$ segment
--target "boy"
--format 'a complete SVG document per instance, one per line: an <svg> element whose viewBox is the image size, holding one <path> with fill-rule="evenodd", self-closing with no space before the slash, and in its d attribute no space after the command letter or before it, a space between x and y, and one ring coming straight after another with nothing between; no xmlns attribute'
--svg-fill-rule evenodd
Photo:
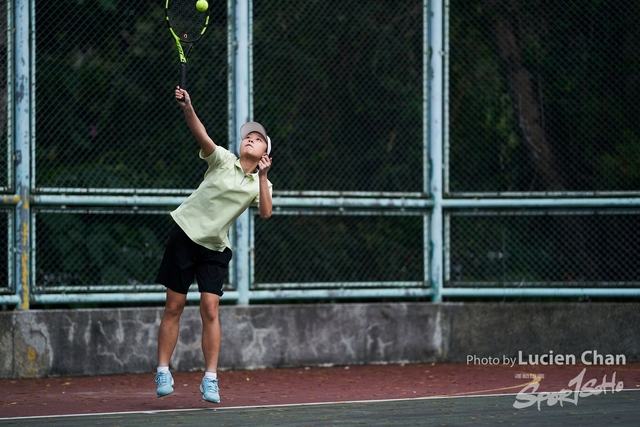
<svg viewBox="0 0 640 427"><path fill-rule="evenodd" d="M195 113L188 93L177 86L174 97L182 109L187 123L200 147L200 157L208 162L208 168L201 184L171 215L176 223L170 237L156 280L167 287L165 308L158 335L158 365L156 378L158 398L173 393L173 379L169 370L169 362L178 340L179 320L185 306L188 289L196 276L200 295L200 313L203 324L202 337L202 349L207 370L199 388L205 401L220 403L219 391L216 371L220 347L221 333L218 315L219 300L223 294L222 287L232 255L227 234L230 226L250 205L258 205L261 218L270 218L272 211L271 184L266 177L273 160L269 157L271 142L262 125L255 122L245 123L241 128L240 158L214 143Z"/></svg>

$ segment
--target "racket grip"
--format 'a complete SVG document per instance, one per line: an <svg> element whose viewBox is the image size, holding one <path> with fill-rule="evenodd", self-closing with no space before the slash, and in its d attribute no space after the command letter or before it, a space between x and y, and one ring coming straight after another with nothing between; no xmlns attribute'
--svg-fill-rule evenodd
<svg viewBox="0 0 640 427"><path fill-rule="evenodd" d="M179 87L186 90L186 63L182 62L181 61L180 65ZM183 99L184 101L184 96Z"/></svg>

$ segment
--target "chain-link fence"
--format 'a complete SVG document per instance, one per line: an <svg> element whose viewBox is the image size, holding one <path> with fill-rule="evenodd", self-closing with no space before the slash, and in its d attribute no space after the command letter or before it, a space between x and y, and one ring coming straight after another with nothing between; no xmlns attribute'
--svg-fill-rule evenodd
<svg viewBox="0 0 640 427"><path fill-rule="evenodd" d="M366 8L354 1L334 4L283 1L252 3L254 118L265 124L273 141L274 166L269 176L277 193L315 191L373 194L420 194L423 190L423 4L418 1L398 5L384 1ZM154 194L177 195L190 193L202 178L206 164L197 158L197 147L171 94L178 76L178 57L164 22L163 2L107 1L86 9L76 1L35 4L36 140L32 178L35 193L52 195L85 194ZM255 250L251 262L254 289L425 287L424 214L395 211L339 212L277 209L271 221L255 220ZM134 209L105 205L101 207L34 207L33 220L35 253L31 260L35 293L147 292L160 290L153 280L172 223L166 210ZM218 145L229 146L229 46L236 46L225 3L211 3L211 20L203 39L196 45L188 63L188 88L200 118ZM227 283L225 290L235 290L234 283Z"/></svg>
<svg viewBox="0 0 640 427"><path fill-rule="evenodd" d="M278 191L423 192L422 100L423 96L422 55L422 1L361 3L356 1L330 2L256 1L253 6L255 117L269 124L274 146L272 179ZM382 216L374 210L346 216L320 212L301 215L297 212L256 223L255 289L379 287L424 286L423 220L421 216Z"/></svg>
<svg viewBox="0 0 640 427"><path fill-rule="evenodd" d="M192 189L198 185L206 168L198 159L198 148L185 123L180 109L173 98L173 90L178 83L179 69L178 55L165 23L164 1L117 1L89 2L75 0L63 2L37 2L35 6L36 110L36 127L35 186L38 191L53 192L121 191L152 192ZM211 2L212 18L202 42L196 46L188 64L188 87L199 116L217 143L228 146L227 45L227 15L225 2Z"/></svg>
<svg viewBox="0 0 640 427"><path fill-rule="evenodd" d="M154 276L172 223L167 212L175 206L152 210L113 205L111 194L188 194L200 181L206 165L197 158L197 147L172 96L178 73L178 57L164 22L163 3L154 1L130 2L113 0L86 7L83 1L35 3L35 148L31 178L35 195L104 194L104 202L98 206L34 206L32 224L34 251L31 258L32 291L39 294L158 291ZM371 8L351 1L333 5L317 2L306 3L303 10L294 2L256 2L253 6L253 60L255 118L266 124L274 143L271 179L278 191L422 192L423 185L423 138L422 3L416 1L400 6L383 3ZM285 212L267 222L256 221L256 255L253 262L253 289L293 288L380 287L424 286L423 215L369 211L357 213ZM199 116L218 145L229 146L229 66L228 12L224 3L211 3L211 18L204 39L197 44L189 60L188 87Z"/></svg>
<svg viewBox="0 0 640 427"><path fill-rule="evenodd" d="M12 59L12 43L11 45L8 29L12 27L11 16L11 5L5 0L0 2L0 69L5 70L4 72L0 72L0 136L4 142L0 149L0 164L5 164L7 168L3 168L0 174L0 191L7 193L12 191L12 174L13 170L11 166L13 155L12 148L10 143L12 135L12 115L10 109L12 102L11 92L9 88L12 83L11 77L10 66Z"/></svg>
<svg viewBox="0 0 640 427"><path fill-rule="evenodd" d="M556 2L507 0L451 1L448 38L450 57L448 68L448 129L445 193L449 197L544 197L637 195L640 187L640 125L638 121L640 88L640 56L636 48L640 40L640 32L635 18L640 11L640 3L631 1L605 2L578 0ZM637 210L591 209L547 209L451 211L447 217L447 245L450 249L445 267L445 287L606 287L638 287Z"/></svg>
<svg viewBox="0 0 640 427"><path fill-rule="evenodd" d="M255 117L267 123L274 143L274 163L273 178L278 190L304 190L422 192L423 188L423 121L423 4L417 0L401 2L381 1L363 3L353 0L337 2L280 0L254 2L254 55Z"/></svg>
<svg viewBox="0 0 640 427"><path fill-rule="evenodd" d="M12 280L10 280L12 273L12 253L11 234L7 232L7 236L1 236L0 243L0 293L5 293L13 291ZM0 230L11 230L13 222L12 217L13 211L9 209L0 209Z"/></svg>
<svg viewBox="0 0 640 427"><path fill-rule="evenodd" d="M268 221L256 221L255 289L363 287L382 287L423 286L424 274L423 219L421 215L391 215L373 211L368 211L347 215L329 214L325 216L292 212L287 215L279 215Z"/></svg>
<svg viewBox="0 0 640 427"><path fill-rule="evenodd" d="M575 287L611 286L620 287L637 287L640 281L636 266L640 264L640 210L585 210L532 210L489 212L455 212L449 217L450 237L450 261L447 267L446 286L499 286L524 288L552 286Z"/></svg>
<svg viewBox="0 0 640 427"><path fill-rule="evenodd" d="M553 2L538 0L473 0L451 2L449 40L450 51L449 80L449 130L447 191L453 196L468 193L501 194L505 193L550 194L581 192L589 195L622 192L638 193L640 186L640 80L639 25L640 3L633 1L614 1L570 0Z"/></svg>
<svg viewBox="0 0 640 427"><path fill-rule="evenodd" d="M35 265L35 291L44 293L65 292L104 292L109 291L132 292L157 291L164 288L155 284L155 278L173 222L166 211L141 211L92 209L88 210L70 209L63 210L37 209L34 214L36 248Z"/></svg>
<svg viewBox="0 0 640 427"><path fill-rule="evenodd" d="M462 289L470 297L479 288L637 288L635 244L636 210L628 203L612 210L609 201L639 195L640 159L638 148L638 52L637 2L487 0L453 1L293 2L292 0L249 2L251 39L246 51L239 51L235 5L212 1L210 25L188 61L187 86L200 119L218 145L233 146L238 101L251 105L248 118L263 122L273 142L274 216L267 221L251 218L248 242L231 240L250 256L234 258L225 290L234 298L234 292L293 292L301 300L308 290L332 299L342 290L367 290L366 296L435 296L439 290ZM28 3L32 14L33 101L29 187L31 192L30 224L22 251L29 251L31 297L60 296L55 302L65 302L69 295L114 294L163 293L153 279L173 223L168 214L198 185L207 167L172 95L179 73L178 55L165 24L164 2L123 0L48 2L17 0L6 3L0 60L8 67L4 87L13 88L12 62L18 48L12 45L12 5ZM7 204L23 202L12 194L15 160L12 112L16 88L4 92L3 135L8 144L7 172L0 177ZM17 261L15 212L5 205L7 238L7 266L0 265L0 290L4 295L19 290L13 270L25 267ZM554 200L607 195L590 209L554 205ZM248 81L235 81L238 54L249 58ZM437 144L443 146L443 165L427 163ZM430 187L429 174L443 172L444 188ZM250 277L248 291L236 283L237 268ZM249 99L237 100L237 84L248 85ZM432 123L434 105L443 111L445 123ZM431 140L430 127L442 127L442 141ZM506 199L508 203L488 208L480 202ZM430 28L438 19L444 23L442 35ZM443 76L443 88L432 88L434 76ZM433 67L433 57L443 57L443 68ZM444 217L442 231L431 218ZM539 197L541 207L523 202ZM442 91L441 106L431 101Z"/></svg>

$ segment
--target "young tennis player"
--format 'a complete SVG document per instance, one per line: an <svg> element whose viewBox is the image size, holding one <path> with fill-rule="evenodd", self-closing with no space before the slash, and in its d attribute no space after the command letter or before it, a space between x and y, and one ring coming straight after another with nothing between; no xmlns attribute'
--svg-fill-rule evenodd
<svg viewBox="0 0 640 427"><path fill-rule="evenodd" d="M240 159L224 148L216 145L195 113L189 94L178 86L175 91L175 98L182 109L187 123L200 147L200 157L207 162L208 168L200 185L171 215L176 223L172 232L155 281L167 287L165 308L158 334L158 366L155 381L157 385L157 396L162 397L173 392L173 379L169 369L170 360L178 339L180 317L185 307L187 292L195 277L200 291L200 313L203 325L202 334L202 346L206 371L200 386L205 401L220 403L218 383L216 374L221 340L221 330L218 317L219 300L223 293L222 288L232 254L228 237L228 229L238 217L250 206L258 206L261 218L270 218L272 211L272 185L266 177L273 160L269 157L271 142L263 126L255 122L245 123L241 128Z"/></svg>

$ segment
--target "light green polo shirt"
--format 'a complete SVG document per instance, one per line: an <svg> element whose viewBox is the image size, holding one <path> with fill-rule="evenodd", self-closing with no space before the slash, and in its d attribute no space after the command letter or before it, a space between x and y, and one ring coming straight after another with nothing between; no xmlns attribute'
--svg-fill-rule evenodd
<svg viewBox="0 0 640 427"><path fill-rule="evenodd" d="M200 157L208 162L208 168L200 185L171 215L175 221L188 236L193 241L205 247L215 251L222 251L227 247L231 248L228 236L228 230L235 220L250 206L259 206L259 180L257 172L245 175L242 169L238 158L227 149L217 146L214 152L205 158L200 150ZM271 195L272 185L269 181L268 186Z"/></svg>

